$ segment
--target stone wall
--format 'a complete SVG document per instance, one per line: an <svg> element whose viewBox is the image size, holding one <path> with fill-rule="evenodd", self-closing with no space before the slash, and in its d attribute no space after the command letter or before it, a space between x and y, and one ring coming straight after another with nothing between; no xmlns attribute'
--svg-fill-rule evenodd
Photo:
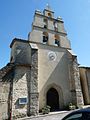
<svg viewBox="0 0 90 120"><path fill-rule="evenodd" d="M18 65L19 66L15 66L14 75L13 84L13 88L12 103L12 115L13 119L20 118L26 116L27 116L28 111L27 107L28 109L28 106L29 102L25 104L19 104L19 99L22 98L27 98L28 100L28 90L29 92L28 88L28 84L30 80L30 68L29 64L26 68L26 66L22 66Z"/></svg>
<svg viewBox="0 0 90 120"><path fill-rule="evenodd" d="M84 105L83 96L81 88L80 77L78 65L77 61L77 57L76 56L72 56L73 62L73 72L74 86L74 90L72 92L73 98L73 102L79 107Z"/></svg>
<svg viewBox="0 0 90 120"><path fill-rule="evenodd" d="M31 48L28 42L28 41L23 40L19 39L14 39L11 44L10 47L11 45L11 55L12 61L10 62L14 62L15 66L14 69L13 84L12 99L12 115L11 115L13 118L14 119L21 117L27 116L29 108L29 102L28 97L29 91L28 86L30 86L29 83L30 83L31 75ZM27 99L27 103L23 104L20 104L19 100L24 98Z"/></svg>
<svg viewBox="0 0 90 120"><path fill-rule="evenodd" d="M55 35L57 34L59 36L60 40L60 47L67 48L71 48L70 42L67 37L67 34L64 28L64 22L60 19L56 19L51 17L51 19L49 16L49 18L41 14L37 14L37 12L34 17L34 22L33 20L32 28L33 28L30 34L29 35L28 40L29 38L29 41L40 43L44 44L43 43L43 32L46 32L48 33L48 39L49 37L48 42L47 44L50 45L56 46L55 41ZM46 30L46 28L44 28L45 23L44 19L48 20L47 21L47 31ZM55 31L54 21L55 22L56 22L58 29L59 30ZM49 12L52 14L52 13L50 10ZM46 13L48 14L47 10Z"/></svg>
<svg viewBox="0 0 90 120"><path fill-rule="evenodd" d="M28 41L23 40L19 39L14 39L11 44L11 58L13 59L10 61L16 64L25 64L23 65L27 64L25 65L29 64L27 65L31 64L31 48L28 42Z"/></svg>
<svg viewBox="0 0 90 120"><path fill-rule="evenodd" d="M90 70L88 68L84 67L79 67L80 75L80 79L82 86L82 90L84 99L84 103L85 105L89 105L90 103L90 76L89 78L90 74Z"/></svg>
<svg viewBox="0 0 90 120"><path fill-rule="evenodd" d="M86 71L87 82L88 86L89 94L89 104L90 102L90 68L87 68Z"/></svg>
<svg viewBox="0 0 90 120"><path fill-rule="evenodd" d="M77 56L73 55L72 53L68 52L68 59L69 73L69 82L70 86L71 96L72 101L71 102L77 106L78 106L78 107L83 105L84 104L82 91L80 79L79 66L78 68Z"/></svg>
<svg viewBox="0 0 90 120"><path fill-rule="evenodd" d="M9 98L8 100L9 95L9 91L10 85L9 83L0 83L0 120L7 119L9 117L8 114L8 106Z"/></svg>
<svg viewBox="0 0 90 120"><path fill-rule="evenodd" d="M13 66L15 65L13 65L9 63L10 64L8 64L0 70L0 120L5 119L9 119L10 118L11 108L11 103L10 105L11 98L12 86L13 72Z"/></svg>
<svg viewBox="0 0 90 120"><path fill-rule="evenodd" d="M40 104L39 105L40 110L45 106L47 105L47 93L50 88L55 88L57 91L59 95L59 105L60 109L63 109L63 107L68 105L70 103L71 99L70 87L69 84L70 86L69 79L68 62L67 53L65 49L60 48L52 46L50 46L38 45L39 48L38 53L38 83L39 89L38 87L39 93L39 100ZM52 54L53 56L52 60L50 56Z"/></svg>
<svg viewBox="0 0 90 120"><path fill-rule="evenodd" d="M38 51L34 49L32 49L32 54L31 52L32 56L32 60L31 69L31 74L30 87L30 115L37 115L39 111L39 109L38 102L39 104L38 97L39 97L38 90Z"/></svg>

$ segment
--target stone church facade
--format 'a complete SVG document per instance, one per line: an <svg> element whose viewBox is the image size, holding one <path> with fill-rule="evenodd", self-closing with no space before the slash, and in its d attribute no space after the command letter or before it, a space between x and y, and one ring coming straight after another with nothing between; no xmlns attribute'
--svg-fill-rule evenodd
<svg viewBox="0 0 90 120"><path fill-rule="evenodd" d="M64 28L64 23L61 17L55 18L54 17L54 12L49 8L51 7L47 6L42 13L38 10L35 11L34 20L32 24L32 30L29 34L28 36L28 40L19 39L17 38L13 39L13 40L10 46L11 50L11 56L10 63L9 63L4 67L0 70L0 107L1 105L0 112L0 119L6 119L14 117L13 118L13 119L32 115L37 115L42 108L47 105L51 106L51 111L59 110L63 110L64 109L71 103L75 104L77 107L82 106L85 104L90 104L90 93L89 86L85 89L83 88L86 86L82 83L86 81L86 85L88 86L87 84L87 77L84 81L84 78L82 72L82 66L80 69L78 66L77 57L73 52L70 45L70 42L67 37L67 34ZM89 79L90 77L90 70L88 73L88 77ZM86 96L85 91L86 90L87 94ZM82 82L80 82L80 77L81 79Z"/></svg>

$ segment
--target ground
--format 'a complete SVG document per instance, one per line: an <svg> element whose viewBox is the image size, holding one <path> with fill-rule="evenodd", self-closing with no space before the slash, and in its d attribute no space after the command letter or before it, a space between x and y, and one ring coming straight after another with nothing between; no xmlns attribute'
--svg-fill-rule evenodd
<svg viewBox="0 0 90 120"><path fill-rule="evenodd" d="M20 119L18 120L60 120L66 115L72 111L62 111L60 112L50 112L49 114L45 115L40 115L36 117L33 117Z"/></svg>

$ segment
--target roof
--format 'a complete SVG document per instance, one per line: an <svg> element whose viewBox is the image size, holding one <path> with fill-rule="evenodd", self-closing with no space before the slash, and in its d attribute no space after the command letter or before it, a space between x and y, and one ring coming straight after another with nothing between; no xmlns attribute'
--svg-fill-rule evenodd
<svg viewBox="0 0 90 120"><path fill-rule="evenodd" d="M10 45L10 49L16 41L19 42L25 42L26 43L30 41L22 39L16 38L14 38L11 43Z"/></svg>
<svg viewBox="0 0 90 120"><path fill-rule="evenodd" d="M79 68L81 68L90 69L90 67L80 65Z"/></svg>
<svg viewBox="0 0 90 120"><path fill-rule="evenodd" d="M14 65L13 63L8 63L6 66L1 69L0 70L0 81L2 81L2 78L11 70L13 70L11 69L15 66Z"/></svg>
<svg viewBox="0 0 90 120"><path fill-rule="evenodd" d="M74 56L78 56L72 51L74 50L71 50L67 49L70 54Z"/></svg>
<svg viewBox="0 0 90 120"><path fill-rule="evenodd" d="M32 49L38 49L38 48L37 44L33 43L29 43Z"/></svg>

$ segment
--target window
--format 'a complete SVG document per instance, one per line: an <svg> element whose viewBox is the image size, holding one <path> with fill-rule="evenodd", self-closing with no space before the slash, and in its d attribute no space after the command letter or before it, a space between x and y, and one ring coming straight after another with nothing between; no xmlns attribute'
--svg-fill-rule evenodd
<svg viewBox="0 0 90 120"><path fill-rule="evenodd" d="M79 114L74 114L70 116L63 120L80 120L82 117L82 113L77 113Z"/></svg>
<svg viewBox="0 0 90 120"><path fill-rule="evenodd" d="M26 97L24 98L19 98L19 104L22 105L27 104L27 98Z"/></svg>
<svg viewBox="0 0 90 120"><path fill-rule="evenodd" d="M59 40L55 39L55 44L59 46L60 46L60 44Z"/></svg>
<svg viewBox="0 0 90 120"><path fill-rule="evenodd" d="M85 112L85 114L84 112L82 116L83 120L90 120L90 113L88 112Z"/></svg>
<svg viewBox="0 0 90 120"><path fill-rule="evenodd" d="M47 36L43 36L43 42L48 42L48 37Z"/></svg>
<svg viewBox="0 0 90 120"><path fill-rule="evenodd" d="M47 28L48 24L48 22L46 18L44 18L43 22L44 20L44 28Z"/></svg>
<svg viewBox="0 0 90 120"><path fill-rule="evenodd" d="M48 13L48 17L52 17L52 14L50 13Z"/></svg>
<svg viewBox="0 0 90 120"><path fill-rule="evenodd" d="M55 36L55 45L60 46L60 39L59 35L55 34L54 38Z"/></svg>
<svg viewBox="0 0 90 120"><path fill-rule="evenodd" d="M43 32L43 43L47 43L48 41L48 33L47 32Z"/></svg>
<svg viewBox="0 0 90 120"><path fill-rule="evenodd" d="M44 28L47 28L47 25L44 25Z"/></svg>

